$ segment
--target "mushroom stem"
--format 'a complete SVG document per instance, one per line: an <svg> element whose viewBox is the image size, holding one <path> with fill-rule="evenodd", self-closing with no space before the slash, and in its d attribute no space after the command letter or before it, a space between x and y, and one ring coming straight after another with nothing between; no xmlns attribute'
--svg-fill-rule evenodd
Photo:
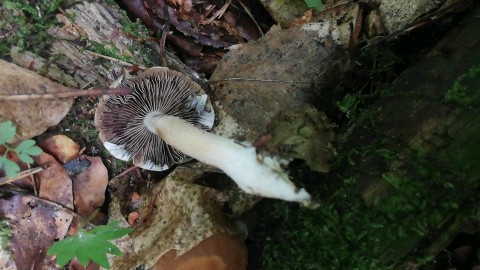
<svg viewBox="0 0 480 270"><path fill-rule="evenodd" d="M187 155L200 161L214 166L222 170L237 183L240 188L247 193L267 197L299 202L308 207L312 207L317 206L312 201L310 195L303 188L299 189L289 180L288 176L281 167L282 162L279 158L263 157L257 156L256 149L250 146L245 146L234 141L205 131L197 128L183 119L173 116L164 115L158 112L152 112L145 117L144 122L150 131L158 135L168 144L183 152Z"/></svg>

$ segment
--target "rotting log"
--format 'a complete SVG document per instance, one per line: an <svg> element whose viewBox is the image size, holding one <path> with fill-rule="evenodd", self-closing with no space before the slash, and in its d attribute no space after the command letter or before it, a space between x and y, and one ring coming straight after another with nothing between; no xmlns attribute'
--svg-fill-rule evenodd
<svg viewBox="0 0 480 270"><path fill-rule="evenodd" d="M355 176L358 190L369 208L378 213L379 218L389 214L392 227L402 223L412 225L398 237L382 237L380 260L386 265L393 263L403 270L407 259L412 266L418 263L417 258L427 256L433 257L445 248L459 232L478 233L478 211L480 207L477 196L480 185L480 52L479 19L480 9L477 9L441 40L425 58L399 76L388 91L388 95L371 104L369 112L360 117L356 127L344 137L346 149L350 149L350 168L343 174Z"/></svg>
<svg viewBox="0 0 480 270"><path fill-rule="evenodd" d="M86 1L80 1L66 8L64 12L56 14L56 18L60 22L59 26L50 28L48 32L51 38L45 41L50 49L45 51L39 56L27 51L23 51L16 47L11 48L11 61L23 67L35 70L45 76L71 87L81 88L102 87L107 86L119 76L125 68L137 65L143 68L153 66L160 66L162 61L160 53L161 49L159 43L153 38L143 38L149 33L127 33L122 23L129 20L125 12L121 11L119 6L113 2L101 1L90 2ZM188 75L200 83L206 82L197 73L189 68L173 54L167 51L168 65ZM100 51L109 51L124 59L117 59L108 55L102 55Z"/></svg>

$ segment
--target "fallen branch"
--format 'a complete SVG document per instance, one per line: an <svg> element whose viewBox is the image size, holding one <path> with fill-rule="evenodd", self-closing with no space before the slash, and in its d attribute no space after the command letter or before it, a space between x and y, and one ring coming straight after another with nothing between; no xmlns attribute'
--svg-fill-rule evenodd
<svg viewBox="0 0 480 270"><path fill-rule="evenodd" d="M80 90L72 88L65 88L71 90L67 92L62 92L42 94L29 94L7 95L0 95L0 101L23 101L37 99L50 99L67 98L83 96L91 96L114 95L128 95L133 92L133 88L108 88L104 89L104 88L85 90Z"/></svg>
<svg viewBox="0 0 480 270"><path fill-rule="evenodd" d="M0 180L0 185L4 185L10 183L11 183L19 179L24 178L39 172L43 170L43 168L41 167L36 167L38 168L33 168L23 171L19 172L19 174L15 177L1 177Z"/></svg>

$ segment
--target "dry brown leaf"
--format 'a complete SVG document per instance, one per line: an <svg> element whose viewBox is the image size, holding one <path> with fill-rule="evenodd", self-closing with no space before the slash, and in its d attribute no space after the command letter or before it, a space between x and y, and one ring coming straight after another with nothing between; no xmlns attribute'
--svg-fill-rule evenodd
<svg viewBox="0 0 480 270"><path fill-rule="evenodd" d="M73 103L73 97L66 99L59 99L20 101L0 101L0 122L7 120L11 120L17 127L17 134L11 143L13 143L24 140L43 133L49 127L55 125L66 115ZM2 60L0 60L0 95L25 94L37 94L63 92L68 91L66 87L49 80L33 72Z"/></svg>
<svg viewBox="0 0 480 270"><path fill-rule="evenodd" d="M82 155L81 158L90 161L91 165L85 170L77 175L73 176L72 177L74 196L74 200L75 208L78 214L85 218L89 217L96 209L103 205L105 198L105 192L108 182L108 172L100 157L90 157Z"/></svg>
<svg viewBox="0 0 480 270"><path fill-rule="evenodd" d="M44 152L33 158L37 164L46 168L36 175L37 182L39 186L39 197L55 202L73 210L73 203L72 182L63 166L56 161L54 157ZM67 232L72 220L73 216L72 214L60 211L54 216L55 223L57 228L57 232L55 238L59 239L63 239Z"/></svg>
<svg viewBox="0 0 480 270"><path fill-rule="evenodd" d="M77 157L80 150L80 146L68 137L64 135L54 135L39 142L38 145L40 147L46 152L54 156L59 162L65 163Z"/></svg>
<svg viewBox="0 0 480 270"><path fill-rule="evenodd" d="M48 247L52 246L57 234L57 228L55 222L55 217L58 216L59 211L52 208L50 205L38 200L17 194L9 194L5 191L0 199L0 219L8 221L13 234L9 241L9 246L17 269L59 269L56 265L56 261L51 257L46 255Z"/></svg>
<svg viewBox="0 0 480 270"><path fill-rule="evenodd" d="M215 234L225 232L236 232L226 220L220 209L221 204L226 199L224 195L212 189L193 184L188 182L200 176L201 172L178 168L164 180L154 187L150 196L150 203L142 205L138 211L143 221L136 227L134 232L130 234L132 247L122 249L127 254L121 257L113 258L112 267L116 269L129 269L139 264L144 264L146 268L152 267L162 255L173 249L177 250L177 254L181 255L194 247L203 240ZM127 180L120 178L113 178L110 187L113 196L109 212L117 219L125 220L119 213L120 209L124 209L124 205L128 200ZM144 219L150 211L153 211L149 220Z"/></svg>
<svg viewBox="0 0 480 270"><path fill-rule="evenodd" d="M443 1L417 0L382 0L379 9L381 16L385 26L386 30L391 34L397 33L398 31L405 30L405 28L420 16L424 14L427 14L433 10L440 8Z"/></svg>

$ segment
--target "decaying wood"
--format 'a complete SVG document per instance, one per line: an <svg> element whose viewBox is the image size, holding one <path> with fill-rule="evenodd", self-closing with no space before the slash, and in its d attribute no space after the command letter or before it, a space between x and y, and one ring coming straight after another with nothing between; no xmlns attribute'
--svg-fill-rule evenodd
<svg viewBox="0 0 480 270"><path fill-rule="evenodd" d="M59 80L69 86L77 88L94 87L106 87L120 75L125 67L125 62L104 57L90 51L95 44L108 47L132 58L132 65L145 66L141 52L131 48L145 48L154 53L147 58L155 65L161 65L160 45L154 41L147 41L143 42L139 39L135 39L123 31L123 26L119 23L127 18L125 14L120 12L120 8L114 4L107 3L103 1L93 2L80 1L64 11L75 19L70 19L60 14L56 17L63 23L63 26L50 29L48 33L52 35L50 52L44 52L49 56L48 65L44 64L47 60L42 60L33 66L34 70L42 71L42 74L55 80ZM173 53L167 52L168 66L188 75L198 82L204 82L197 73L186 66ZM20 53L17 48L12 48L12 58L13 62L26 68L32 68L31 63L37 59L27 52ZM51 69L62 71L62 78L69 78L60 80L58 75L52 75Z"/></svg>

